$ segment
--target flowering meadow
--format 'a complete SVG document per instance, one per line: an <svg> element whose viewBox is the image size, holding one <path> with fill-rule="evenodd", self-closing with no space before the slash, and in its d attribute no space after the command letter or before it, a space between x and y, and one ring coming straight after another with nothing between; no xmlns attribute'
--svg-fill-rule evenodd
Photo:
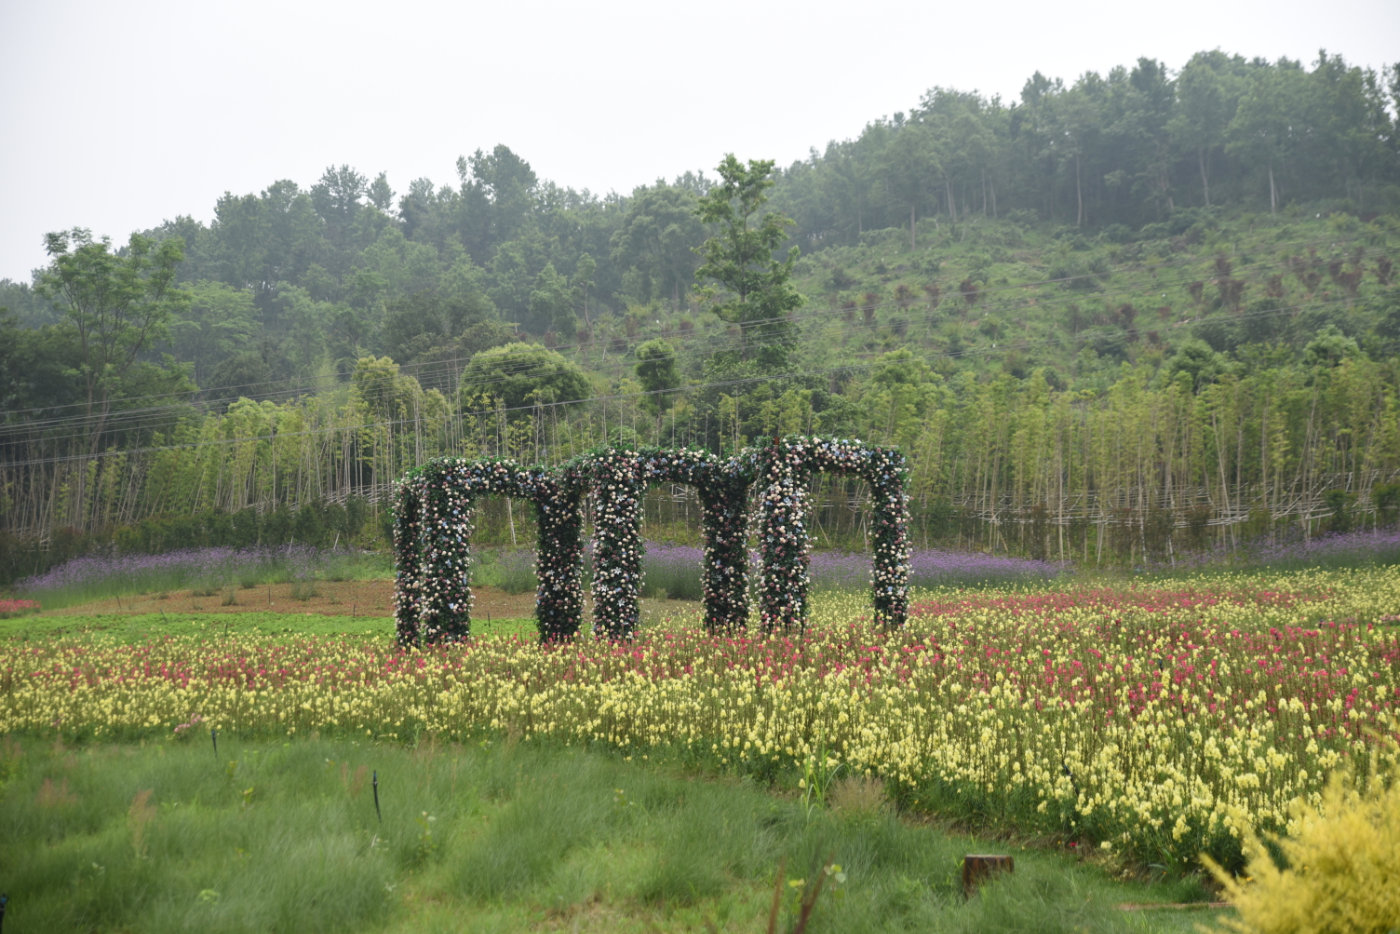
<svg viewBox="0 0 1400 934"><path fill-rule="evenodd" d="M1350 760L1363 772L1395 765L1396 749L1377 740L1395 731L1400 688L1400 567L1241 574L1128 585L916 592L908 626L888 633L870 625L862 594L816 594L812 622L803 636L713 636L696 627L657 626L620 643L585 639L542 648L532 640L502 639L403 651L384 640L172 637L128 646L90 636L8 641L0 655L0 732L108 739L163 736L180 743L209 732L250 736L341 735L405 741L427 734L449 739L497 733L613 748L786 782L850 771L881 777L904 805L1112 850L1149 862L1186 864L1204 851L1227 865L1239 865L1242 829L1288 830L1292 802L1319 804L1328 773Z"/></svg>
<svg viewBox="0 0 1400 934"><path fill-rule="evenodd" d="M55 609L117 594L140 593L195 588L214 589L233 586L251 586L269 581L303 581L326 576L353 576L384 562L371 556L345 551L318 549L302 545L287 545L273 548L212 547L177 550L161 554L91 555L74 558L39 575L20 580L14 587L18 595L40 598L46 608Z"/></svg>
<svg viewBox="0 0 1400 934"><path fill-rule="evenodd" d="M21 615L31 612L36 612L41 609L40 603L32 600L7 598L0 598L0 619Z"/></svg>

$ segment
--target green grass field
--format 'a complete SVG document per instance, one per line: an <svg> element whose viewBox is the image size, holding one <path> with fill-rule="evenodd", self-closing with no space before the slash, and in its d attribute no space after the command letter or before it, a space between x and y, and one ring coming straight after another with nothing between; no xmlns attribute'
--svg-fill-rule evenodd
<svg viewBox="0 0 1400 934"><path fill-rule="evenodd" d="M240 635L254 635L263 637L300 636L346 637L376 642L393 641L393 619L385 617L327 615L316 613L280 613L255 610L250 612L224 613L61 615L36 614L0 620L0 640L11 642L62 636L86 636L127 643L134 643L171 636L222 637ZM536 635L535 621L530 618L473 620L473 634L480 639L515 635L530 639Z"/></svg>
<svg viewBox="0 0 1400 934"><path fill-rule="evenodd" d="M0 750L0 876L10 900L5 931L614 931L768 931L775 887L779 896L776 930L792 930L804 889L830 864L808 931L1182 931L1219 912L1124 910L1120 904L1208 899L1197 879L1117 879L1107 867L1015 840L976 838L939 826L899 819L875 782L835 782L819 807L740 779L689 774L610 753L498 737L460 746L424 740L413 746L312 738L248 743L193 728L170 740L77 746L47 740L6 737ZM964 853L1010 853L1016 870L965 901L958 877Z"/></svg>

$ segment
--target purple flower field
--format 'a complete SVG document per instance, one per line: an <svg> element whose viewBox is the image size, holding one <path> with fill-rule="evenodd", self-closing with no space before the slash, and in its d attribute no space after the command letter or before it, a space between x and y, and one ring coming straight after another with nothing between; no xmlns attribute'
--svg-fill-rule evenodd
<svg viewBox="0 0 1400 934"><path fill-rule="evenodd" d="M1067 569L1057 564L1038 560L930 549L912 551L910 562L910 586L928 588L953 586L1000 585L1054 580ZM643 576L641 590L643 597L700 600L702 596L701 574L703 559L701 547L647 541L642 561ZM871 562L870 554L834 551L813 551L809 575L815 590L864 590L870 586ZM483 557L473 572L474 583L495 585L516 593L534 590L533 551L522 549L505 549ZM750 573L756 575L760 562L757 552L750 554ZM591 547L585 549L585 577L591 557Z"/></svg>
<svg viewBox="0 0 1400 934"><path fill-rule="evenodd" d="M1008 584L1022 582L1041 582L1054 579L1066 569L1061 565L1039 560L992 555L976 552L954 552L937 549L923 549L910 552L909 581L911 586L927 588L979 584ZM871 559L867 554L841 552L813 552L810 574L814 588L857 589L869 586Z"/></svg>
<svg viewBox="0 0 1400 934"><path fill-rule="evenodd" d="M930 549L912 551L910 561L910 586L931 588L947 586L1049 581L1065 571L1060 565L1038 560ZM685 599L699 599L702 552L698 547L653 543L648 543L643 561L645 590L651 596L664 589L669 596ZM870 587L871 559L870 554L832 551L814 551L811 556L809 575L814 588L832 590L861 590ZM760 561L756 553L750 556L750 572L755 573Z"/></svg>
<svg viewBox="0 0 1400 934"><path fill-rule="evenodd" d="M1282 542L1255 542L1235 549L1223 548L1199 552L1178 554L1172 562L1158 561L1148 564L1147 569L1152 571L1195 570L1214 568L1305 567L1324 567L1400 563L1400 527L1349 532L1322 534L1304 540L1296 530Z"/></svg>
<svg viewBox="0 0 1400 934"><path fill-rule="evenodd" d="M246 549L219 547L180 550L157 555L84 556L69 561L43 574L21 580L15 586L17 594L44 597L44 606L55 608L106 594L207 587L214 588L283 580L304 580L323 575L329 565L345 556L300 545L289 545L278 548Z"/></svg>
<svg viewBox="0 0 1400 934"><path fill-rule="evenodd" d="M1272 565L1302 563L1329 563L1339 561L1349 563L1372 560L1388 562L1400 559L1400 528L1385 529L1325 535L1305 541L1299 541L1250 549L1247 553L1247 562Z"/></svg>

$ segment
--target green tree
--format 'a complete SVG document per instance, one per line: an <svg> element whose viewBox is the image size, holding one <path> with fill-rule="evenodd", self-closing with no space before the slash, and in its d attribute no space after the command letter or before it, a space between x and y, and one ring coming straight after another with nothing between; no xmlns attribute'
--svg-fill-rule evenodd
<svg viewBox="0 0 1400 934"><path fill-rule="evenodd" d="M680 308L682 295L692 280L697 263L695 247L703 241L705 231L696 216L696 195L692 192L679 186L658 185L654 187L638 189L629 200L626 217L610 240L612 260L623 268L636 269L632 297L643 303L666 296L674 308Z"/></svg>
<svg viewBox="0 0 1400 934"><path fill-rule="evenodd" d="M189 286L190 300L188 308L173 316L169 329L174 356L182 362L193 364L195 382L204 387L212 370L217 364L253 343L257 332L256 309L250 291L234 289L221 282L202 280Z"/></svg>
<svg viewBox="0 0 1400 934"><path fill-rule="evenodd" d="M1226 134L1239 98L1239 76L1243 63L1238 57L1230 58L1220 51L1196 53L1182 70L1175 84L1177 106L1168 123L1168 128L1177 146L1195 156L1201 181L1204 206L1210 207L1210 166L1212 153L1223 151L1226 141Z"/></svg>
<svg viewBox="0 0 1400 934"><path fill-rule="evenodd" d="M189 301L186 293L175 285L176 270L183 256L178 238L159 242L133 233L124 254L113 252L109 239L94 242L88 230L78 228L46 235L46 249L53 263L39 278L38 289L61 308L80 351L79 378L83 387L89 451L96 451L114 403L123 396L129 383L149 387L162 368L148 360L154 346L166 336L172 315Z"/></svg>
<svg viewBox="0 0 1400 934"><path fill-rule="evenodd" d="M638 360L635 371L645 393L643 405L654 412L664 412L670 408L674 400L672 391L680 386L680 376L677 368L675 348L665 339L652 339L638 346L635 353Z"/></svg>
<svg viewBox="0 0 1400 934"><path fill-rule="evenodd" d="M557 272L552 262L546 264L536 278L534 285L529 294L527 319L524 323L532 333L561 335L572 339L577 327L573 312L573 296L567 280Z"/></svg>
<svg viewBox="0 0 1400 934"><path fill-rule="evenodd" d="M882 154L881 167L888 189L895 200L908 207L908 216L911 253L916 247L916 226L919 209L924 200L929 179L943 177L944 171L938 155L932 128L923 122L911 122L899 128Z"/></svg>
<svg viewBox="0 0 1400 934"><path fill-rule="evenodd" d="M1302 108L1306 77L1299 63L1283 59L1276 66L1255 69L1250 87L1241 100L1228 128L1227 152L1238 156L1250 165L1264 167L1267 176L1271 213L1277 213L1280 198L1278 172L1298 150Z"/></svg>
<svg viewBox="0 0 1400 934"><path fill-rule="evenodd" d="M464 243L479 262L492 244L499 244L521 235L532 214L538 179L528 163L503 144L499 144L488 154L479 149L469 158L459 158L457 166L461 189L459 209L463 214L460 231Z"/></svg>
<svg viewBox="0 0 1400 934"><path fill-rule="evenodd" d="M1104 92L1103 81L1097 74L1087 73L1068 91L1053 98L1052 114L1055 121L1055 135L1052 141L1052 149L1060 169L1068 174L1069 166L1073 166L1076 226L1083 226L1087 218L1085 199L1085 176L1084 163L1089 162L1098 146L1101 130L1101 99Z"/></svg>
<svg viewBox="0 0 1400 934"><path fill-rule="evenodd" d="M590 386L584 373L578 366L561 355L540 345L518 342L481 351L471 358L462 374L459 397L462 406L469 410L484 410L498 404L508 410L583 400L590 396Z"/></svg>
<svg viewBox="0 0 1400 934"><path fill-rule="evenodd" d="M311 200L317 212L325 223L332 242L339 242L350 227L361 206L360 200L368 191L367 178L347 165L336 166L328 167L317 184L311 188Z"/></svg>
<svg viewBox="0 0 1400 934"><path fill-rule="evenodd" d="M767 198L766 191L771 185L772 160L750 160L746 169L733 154L728 154L718 167L721 181L700 198L696 211L701 221L719 228L698 250L703 262L696 272L697 278L713 280L700 293L720 319L740 327L739 347L733 354L738 362L757 364L762 371L787 371L797 343L796 328L787 315L802 305L803 299L790 282L798 250L794 246L782 261L773 255L787 238L786 229L792 221L776 211L761 212Z"/></svg>
<svg viewBox="0 0 1400 934"><path fill-rule="evenodd" d="M380 172L369 186L367 193L370 203L381 212L387 212L393 203L394 193L390 186L385 172Z"/></svg>

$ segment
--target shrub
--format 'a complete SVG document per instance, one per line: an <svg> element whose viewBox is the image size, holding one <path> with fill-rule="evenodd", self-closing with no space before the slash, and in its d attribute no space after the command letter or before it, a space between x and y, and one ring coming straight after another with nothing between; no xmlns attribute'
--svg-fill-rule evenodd
<svg viewBox="0 0 1400 934"><path fill-rule="evenodd" d="M1250 881L1235 879L1215 864L1206 860L1238 910L1238 918L1227 922L1228 929L1253 934L1296 932L1388 932L1400 928L1400 888L1395 879L1396 840L1400 840L1400 768L1387 777L1375 773L1362 789L1351 770L1335 775L1324 792L1320 808L1300 807L1294 821L1295 833L1271 845L1252 833L1244 841Z"/></svg>

